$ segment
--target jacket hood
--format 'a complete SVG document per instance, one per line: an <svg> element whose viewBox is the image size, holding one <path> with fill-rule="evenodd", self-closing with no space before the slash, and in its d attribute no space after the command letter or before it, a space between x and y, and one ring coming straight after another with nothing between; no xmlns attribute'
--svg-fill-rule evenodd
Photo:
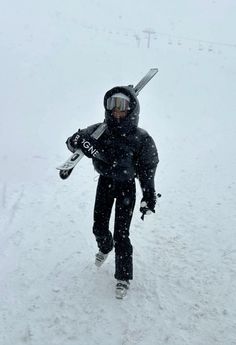
<svg viewBox="0 0 236 345"><path fill-rule="evenodd" d="M117 86L107 91L104 97L105 118L105 122L106 122L108 127L111 131L116 132L121 134L125 134L128 133L134 129L137 128L139 120L140 105L136 94L132 86ZM130 109L127 114L125 118L121 120L122 121L118 123L116 119L112 116L112 112L106 108L107 100L110 97L117 93L122 93L126 95L130 98Z"/></svg>

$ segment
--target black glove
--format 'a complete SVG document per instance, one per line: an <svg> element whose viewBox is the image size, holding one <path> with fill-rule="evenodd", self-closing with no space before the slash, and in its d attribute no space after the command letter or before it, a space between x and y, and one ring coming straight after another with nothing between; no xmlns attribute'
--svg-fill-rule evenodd
<svg viewBox="0 0 236 345"><path fill-rule="evenodd" d="M80 137L79 132L76 132L76 133L72 135L72 136L67 139L66 144L68 148L71 152L75 152L76 150L76 149L80 148L80 143L79 139Z"/></svg>
<svg viewBox="0 0 236 345"><path fill-rule="evenodd" d="M152 191L152 193L147 193L145 192L143 197L141 201L140 207L140 211L142 214L141 219L144 220L144 216L147 215L151 214L152 212L155 213L155 208L157 196L159 199L161 196L161 194L159 193L156 195L155 191Z"/></svg>
<svg viewBox="0 0 236 345"><path fill-rule="evenodd" d="M150 213L155 213L156 198L156 194L155 191L153 191L151 192L142 194L144 195L141 201L140 207L140 211L142 214L142 215L141 219L144 220L144 216L147 215L152 214Z"/></svg>

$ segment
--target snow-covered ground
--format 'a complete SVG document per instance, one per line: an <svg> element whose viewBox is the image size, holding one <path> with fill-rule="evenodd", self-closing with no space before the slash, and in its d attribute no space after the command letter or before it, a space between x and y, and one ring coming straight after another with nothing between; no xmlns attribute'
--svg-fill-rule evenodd
<svg viewBox="0 0 236 345"><path fill-rule="evenodd" d="M1 6L1 67L0 159L1 165L0 199L0 345L7 345L83 345L160 345L164 344L179 345L236 345L236 210L236 156L235 141L236 133L235 70L236 47L232 47L236 21L234 1L179 1L180 6L173 7L161 1L150 1L141 5L133 1L119 8L110 1L73 1L68 5L54 1L33 5L26 1L13 1ZM141 111L140 126L148 130L157 143L160 159L156 180L157 191L163 194L155 213L142 222L138 208L141 195L139 188L131 234L134 250L134 279L126 299L121 301L114 298L114 253L99 270L93 265L96 245L91 229L97 176L90 161L84 158L67 181L60 180L55 167L69 157L64 142L77 129L103 120L103 94L114 85L136 83L152 67L159 67L159 73L140 94ZM151 27L161 34L152 37L150 49L142 29ZM127 21L130 12L133 19Z"/></svg>

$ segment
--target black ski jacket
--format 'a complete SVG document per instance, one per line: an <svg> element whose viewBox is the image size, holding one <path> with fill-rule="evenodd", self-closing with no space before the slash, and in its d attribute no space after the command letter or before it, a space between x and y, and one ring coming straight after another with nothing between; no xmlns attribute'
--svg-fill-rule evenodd
<svg viewBox="0 0 236 345"><path fill-rule="evenodd" d="M105 131L98 140L93 140L92 145L98 150L99 154L92 158L95 169L100 175L108 177L120 182L125 181L132 181L136 176L139 180L144 195L155 194L154 179L156 168L159 161L158 154L154 140L145 130L138 127L139 116L140 108L138 99L132 86L117 86L108 91L104 96L105 120L107 127ZM107 99L114 94L121 92L130 97L130 109L127 116L121 123L117 123L111 113L106 107ZM98 123L78 131L80 137L84 135L88 138L96 129L101 124ZM83 150L83 144L79 143L73 147L71 138L76 137L76 132L72 137L68 138L67 145L70 150L79 147Z"/></svg>
<svg viewBox="0 0 236 345"><path fill-rule="evenodd" d="M95 169L100 175L108 177L118 181L128 181L133 179L136 177L139 179L142 190L148 192L154 191L154 178L157 165L159 161L158 154L155 143L151 136L143 129L137 127L127 134L114 133L107 128L98 140L93 140L93 145L98 150L99 154L92 158L93 164ZM79 134L83 137L83 135L87 136L92 134L100 124L100 123L89 126L85 129L79 130ZM83 150L82 144L80 147Z"/></svg>

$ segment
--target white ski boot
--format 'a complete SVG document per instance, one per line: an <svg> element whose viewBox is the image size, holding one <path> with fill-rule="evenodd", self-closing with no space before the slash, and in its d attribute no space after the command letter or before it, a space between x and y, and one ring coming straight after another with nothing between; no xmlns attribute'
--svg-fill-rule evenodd
<svg viewBox="0 0 236 345"><path fill-rule="evenodd" d="M105 260L107 259L108 255L109 254L106 254L102 253L99 249L99 251L95 256L95 264L97 267L101 267Z"/></svg>
<svg viewBox="0 0 236 345"><path fill-rule="evenodd" d="M117 279L116 290L116 298L119 299L123 299L126 295L129 288L130 283L128 282L130 281L118 280Z"/></svg>

